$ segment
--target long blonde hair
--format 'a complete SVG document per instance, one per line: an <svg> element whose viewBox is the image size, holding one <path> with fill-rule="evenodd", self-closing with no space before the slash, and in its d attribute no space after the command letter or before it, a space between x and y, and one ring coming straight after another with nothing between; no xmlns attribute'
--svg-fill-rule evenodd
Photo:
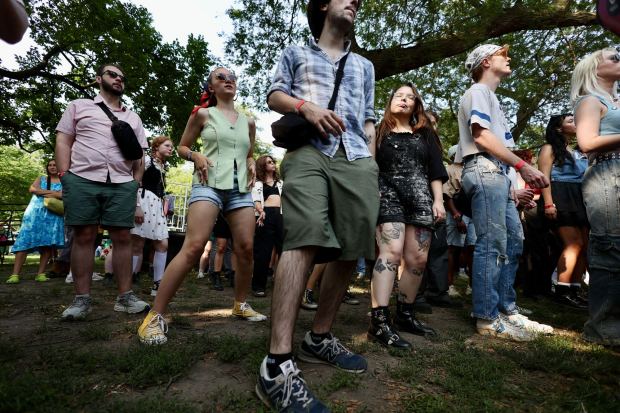
<svg viewBox="0 0 620 413"><path fill-rule="evenodd" d="M612 90L612 95L600 86L597 75L597 67L604 57L603 53L609 51L616 52L615 48L604 48L588 55L581 60L576 66L573 72L571 82L571 91L570 95L571 103L574 105L579 98L589 95L596 95L611 100L617 97L618 82L615 80Z"/></svg>

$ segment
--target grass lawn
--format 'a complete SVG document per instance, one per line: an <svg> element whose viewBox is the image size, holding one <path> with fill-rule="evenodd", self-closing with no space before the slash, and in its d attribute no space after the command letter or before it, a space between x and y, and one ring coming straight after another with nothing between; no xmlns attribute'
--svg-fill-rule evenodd
<svg viewBox="0 0 620 413"><path fill-rule="evenodd" d="M194 273L190 274L172 303L166 317L169 322L169 341L165 346L154 348L139 345L135 333L144 315L117 314L111 310L117 293L114 286L93 282L93 312L86 322L63 323L58 316L72 300L72 286L57 278L43 284L32 281L39 257L29 257L22 283L15 285L0 284L0 412L255 412L268 411L253 394L259 364L266 353L269 323L252 324L230 317L233 292L228 286L223 292L212 291L206 279L197 280ZM343 305L333 330L345 344L369 359L369 371L360 375L348 374L323 365L298 363L312 390L337 412L613 412L620 411L620 353L582 341L578 335L588 313L559 306L551 302L520 300L520 305L535 310L532 319L554 325L556 334L528 343L514 343L481 337L475 334L469 316L469 302L461 310L435 309L432 315L419 316L439 331L439 337L431 340L404 334L414 347L412 351L400 352L386 349L366 339L368 301L367 282L360 282L353 288L363 304L356 306ZM295 338L297 344L311 324L313 313L301 310ZM248 299L258 311L269 313L270 299ZM149 280L143 278L136 291L151 302ZM3 281L13 269L10 255L0 270L0 276Z"/></svg>

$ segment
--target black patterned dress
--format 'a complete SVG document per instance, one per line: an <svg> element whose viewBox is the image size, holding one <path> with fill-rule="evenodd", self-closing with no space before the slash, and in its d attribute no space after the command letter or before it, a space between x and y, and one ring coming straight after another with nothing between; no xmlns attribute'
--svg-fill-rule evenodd
<svg viewBox="0 0 620 413"><path fill-rule="evenodd" d="M430 131L423 131L414 133L406 132L400 133L392 132L385 136L377 150L376 159L379 169L380 209L378 223L397 222L433 229L434 221L432 209L433 198L430 186L431 181L439 179L444 182L449 178L442 162L441 151Z"/></svg>

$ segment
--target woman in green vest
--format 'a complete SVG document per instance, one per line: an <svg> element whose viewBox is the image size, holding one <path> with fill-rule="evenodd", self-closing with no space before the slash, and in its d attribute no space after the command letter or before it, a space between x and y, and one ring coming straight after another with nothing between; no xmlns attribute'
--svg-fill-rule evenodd
<svg viewBox="0 0 620 413"><path fill-rule="evenodd" d="M235 281L235 298L232 314L249 321L263 321L267 318L256 311L245 301L250 289L253 264L254 213L251 191L256 175L255 163L252 157L256 129L254 120L235 110L234 101L237 89L237 77L223 66L210 73L205 84L200 106L195 107L191 114L177 150L180 156L194 163L194 175L189 205L186 236L182 248L166 269L153 307L137 331L142 343L152 345L164 344L167 340L165 335L167 327L162 315L184 278L201 254L208 239L220 210L224 213L232 234L234 252L237 258ZM190 150L199 135L202 141L202 152Z"/></svg>

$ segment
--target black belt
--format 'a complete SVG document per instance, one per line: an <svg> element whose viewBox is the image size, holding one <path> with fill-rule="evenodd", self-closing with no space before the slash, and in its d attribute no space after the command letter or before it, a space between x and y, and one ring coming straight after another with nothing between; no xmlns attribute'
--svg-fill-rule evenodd
<svg viewBox="0 0 620 413"><path fill-rule="evenodd" d="M616 151L618 152L610 152L602 154L597 155L594 159L592 163L594 165L602 162L619 159L620 161L620 151Z"/></svg>

